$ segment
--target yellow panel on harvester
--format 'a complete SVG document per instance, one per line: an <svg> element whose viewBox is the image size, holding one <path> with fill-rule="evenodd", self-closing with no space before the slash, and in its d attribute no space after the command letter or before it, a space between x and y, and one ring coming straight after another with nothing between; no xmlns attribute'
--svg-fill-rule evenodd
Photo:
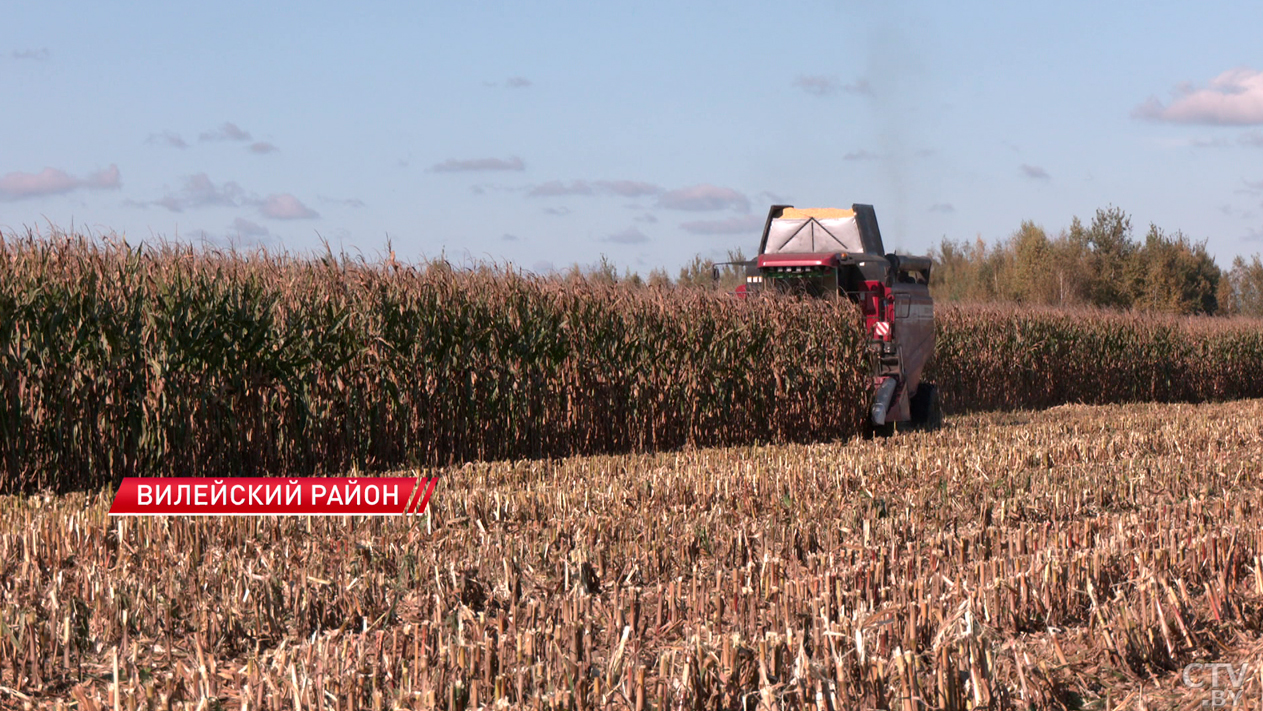
<svg viewBox="0 0 1263 711"><path fill-rule="evenodd" d="M848 218L854 216L855 212L851 209L831 208L808 208L800 209L791 207L784 209L780 217L783 219L803 219L807 218L826 219Z"/></svg>

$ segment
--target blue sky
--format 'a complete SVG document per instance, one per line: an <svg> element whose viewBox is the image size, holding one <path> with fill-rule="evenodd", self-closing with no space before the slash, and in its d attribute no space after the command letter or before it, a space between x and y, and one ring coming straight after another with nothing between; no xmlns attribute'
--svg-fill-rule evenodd
<svg viewBox="0 0 1263 711"><path fill-rule="evenodd" d="M1092 2L958 3L553 2L307 3L5 2L0 13L0 230L56 227L125 234L132 242L158 237L311 251L322 243L376 257L390 239L400 259L498 260L534 270L609 259L642 272L739 247L753 251L769 203L781 201L804 207L874 203L888 247L921 253L941 239L1002 239L1029 218L1054 233L1110 204L1128 210L1140 237L1150 222L1207 242L1220 264L1263 248L1263 3Z"/></svg>

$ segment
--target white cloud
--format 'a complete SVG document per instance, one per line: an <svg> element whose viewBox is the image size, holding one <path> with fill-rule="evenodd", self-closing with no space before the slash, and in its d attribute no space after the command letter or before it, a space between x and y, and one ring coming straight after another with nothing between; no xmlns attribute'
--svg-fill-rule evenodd
<svg viewBox="0 0 1263 711"><path fill-rule="evenodd" d="M749 200L742 194L732 189L706 184L701 184L674 190L662 194L658 199L658 205L664 208L689 211L710 211L726 209L732 209L745 212L749 209Z"/></svg>
<svg viewBox="0 0 1263 711"><path fill-rule="evenodd" d="M505 86L508 88L523 88L531 86L532 82L527 78L520 76L515 76L505 80Z"/></svg>
<svg viewBox="0 0 1263 711"><path fill-rule="evenodd" d="M555 180L536 185L526 193L528 197L552 197L556 196L605 194L626 197L637 197L661 194L662 188L651 183L628 180L600 180L596 181L574 180L568 182Z"/></svg>
<svg viewBox="0 0 1263 711"><path fill-rule="evenodd" d="M1050 176L1044 168L1038 166L1023 164L1020 167L1021 172L1028 178L1040 180L1046 180L1050 179Z"/></svg>
<svg viewBox="0 0 1263 711"><path fill-rule="evenodd" d="M157 145L164 145L175 148L183 149L188 147L187 142L178 134L170 131L166 131L162 133L156 133L150 134L146 140L146 144Z"/></svg>
<svg viewBox="0 0 1263 711"><path fill-rule="evenodd" d="M251 134L231 122L225 122L215 130L204 132L199 136L199 141L247 141L251 139Z"/></svg>
<svg viewBox="0 0 1263 711"><path fill-rule="evenodd" d="M1199 89L1187 84L1180 85L1174 90L1175 97L1168 105L1153 96L1132 111L1133 117L1157 121L1186 124L1237 125L1263 124L1263 73L1246 67L1239 67L1224 72L1212 80L1207 87Z"/></svg>
<svg viewBox="0 0 1263 711"><path fill-rule="evenodd" d="M636 197L656 195L662 192L662 187L650 183L630 180L614 180L612 181L596 181L595 185L603 191L624 197Z"/></svg>
<svg viewBox="0 0 1263 711"><path fill-rule="evenodd" d="M248 150L257 154L265 154L274 152L279 150L275 145L269 142L261 142L252 143L248 148Z"/></svg>
<svg viewBox="0 0 1263 711"><path fill-rule="evenodd" d="M121 186L120 171L116 165L112 164L108 168L91 174L84 178L75 177L59 169L47 167L38 173L11 172L0 178L0 199L13 200L62 194L81 189L117 189Z"/></svg>
<svg viewBox="0 0 1263 711"><path fill-rule="evenodd" d="M319 195L318 200L323 204L329 204L340 205L353 208L361 208L365 207L365 201L355 198L338 198Z"/></svg>
<svg viewBox="0 0 1263 711"><path fill-rule="evenodd" d="M867 150L851 151L843 156L844 160L853 161L876 160L879 156Z"/></svg>
<svg viewBox="0 0 1263 711"><path fill-rule="evenodd" d="M15 50L10 53L11 58L17 60L22 60L42 62L50 59L50 51L45 47L35 49Z"/></svg>
<svg viewBox="0 0 1263 711"><path fill-rule="evenodd" d="M175 193L170 193L163 197L150 203L141 203L141 205L154 204L165 208L173 212L181 212L187 208L210 207L237 207L247 200L245 192L238 183L230 181L217 186L205 172L186 177L181 189Z"/></svg>
<svg viewBox="0 0 1263 711"><path fill-rule="evenodd" d="M180 212L192 208L235 207L249 206L256 207L261 215L274 219L304 219L319 218L319 213L309 208L293 195L286 193L272 194L264 198L255 193L249 193L233 180L218 185L205 173L198 173L184 179L184 183L180 190L168 194L159 199L147 202L126 201L131 205L142 207L154 205L163 207L173 212ZM251 223L238 217L233 227L246 235ZM340 200L321 198L322 202L335 202L355 207L364 204L357 200Z"/></svg>
<svg viewBox="0 0 1263 711"><path fill-rule="evenodd" d="M435 172L493 171L513 170L518 171L525 170L524 162L519 158L515 156L507 159L493 158L463 159L450 159L431 166L430 171Z"/></svg>
<svg viewBox="0 0 1263 711"><path fill-rule="evenodd" d="M642 244L648 242L649 238L636 227L629 228L609 235L601 240L605 242L628 245L633 244Z"/></svg>
<svg viewBox="0 0 1263 711"><path fill-rule="evenodd" d="M868 96L872 96L874 92L868 81L863 79L860 79L855 82L842 86L843 90L849 93L858 94Z"/></svg>
<svg viewBox="0 0 1263 711"><path fill-rule="evenodd" d="M1220 148L1229 145L1226 139L1221 138L1194 138L1189 140L1188 144L1195 148Z"/></svg>
<svg viewBox="0 0 1263 711"><path fill-rule="evenodd" d="M712 235L747 234L760 233L765 224L765 218L754 215L743 215L720 220L709 220L686 222L681 224L681 228L693 234Z"/></svg>
<svg viewBox="0 0 1263 711"><path fill-rule="evenodd" d="M825 96L833 94L840 90L847 93L870 96L873 92L868 80L860 79L850 84L840 84L835 78L821 75L799 75L794 81L793 86L815 96Z"/></svg>
<svg viewBox="0 0 1263 711"><path fill-rule="evenodd" d="M287 193L269 195L260 207L260 211L264 216L275 219L311 219L320 217L318 213L302 204L295 196Z"/></svg>
<svg viewBox="0 0 1263 711"><path fill-rule="evenodd" d="M269 236L270 231L267 227L240 217L236 217L230 229L241 236L255 238Z"/></svg>
<svg viewBox="0 0 1263 711"><path fill-rule="evenodd" d="M801 89L806 92L818 96L824 96L834 93L838 88L836 80L825 76L819 76L801 75L794 80L794 86Z"/></svg>
<svg viewBox="0 0 1263 711"><path fill-rule="evenodd" d="M1256 212L1250 208L1242 209L1230 204L1224 204L1219 207L1220 213L1228 217L1238 219L1254 219Z"/></svg>
<svg viewBox="0 0 1263 711"><path fill-rule="evenodd" d="M593 195L593 187L586 182L578 180L566 184L561 181L554 180L544 183L535 186L527 192L527 197L551 197L573 195Z"/></svg>
<svg viewBox="0 0 1263 711"><path fill-rule="evenodd" d="M231 181L225 183L221 186L216 186L204 172L187 177L183 192L184 198L187 206L195 207L208 206L237 206L245 191L235 182Z"/></svg>
<svg viewBox="0 0 1263 711"><path fill-rule="evenodd" d="M927 211L931 212L945 214L950 214L955 212L955 209L953 205L949 203L937 203L930 206Z"/></svg>

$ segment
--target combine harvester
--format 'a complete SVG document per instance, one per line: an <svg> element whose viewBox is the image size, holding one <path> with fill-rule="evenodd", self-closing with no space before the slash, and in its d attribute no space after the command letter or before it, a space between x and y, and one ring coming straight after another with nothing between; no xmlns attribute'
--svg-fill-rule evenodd
<svg viewBox="0 0 1263 711"><path fill-rule="evenodd" d="M927 257L886 254L873 207L856 204L850 209L799 209L786 205L772 205L765 223L757 259L739 263L746 267L746 282L737 292L747 294L768 291L799 294L819 298L847 298L861 306L870 340L868 349L874 390L869 424L875 433L892 434L895 422L908 422L916 426L935 427L942 421L936 385L921 381L922 371L934 350L935 332L933 302L928 289L932 261Z"/></svg>

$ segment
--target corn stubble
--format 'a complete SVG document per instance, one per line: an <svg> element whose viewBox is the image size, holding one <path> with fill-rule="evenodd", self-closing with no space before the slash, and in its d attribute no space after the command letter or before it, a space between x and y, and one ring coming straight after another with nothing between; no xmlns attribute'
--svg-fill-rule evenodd
<svg viewBox="0 0 1263 711"><path fill-rule="evenodd" d="M1262 400L1227 404L1084 407L953 417L943 429L885 440L464 465L444 469L429 517L405 519L107 519L108 495L10 497L0 500L0 576L7 602L0 610L0 699L11 705L55 702L85 710L131 708L705 708L925 709L1136 708L1200 702L1178 684L1182 666L1195 661L1256 661L1263 624ZM1255 673L1246 692L1260 694Z"/></svg>

